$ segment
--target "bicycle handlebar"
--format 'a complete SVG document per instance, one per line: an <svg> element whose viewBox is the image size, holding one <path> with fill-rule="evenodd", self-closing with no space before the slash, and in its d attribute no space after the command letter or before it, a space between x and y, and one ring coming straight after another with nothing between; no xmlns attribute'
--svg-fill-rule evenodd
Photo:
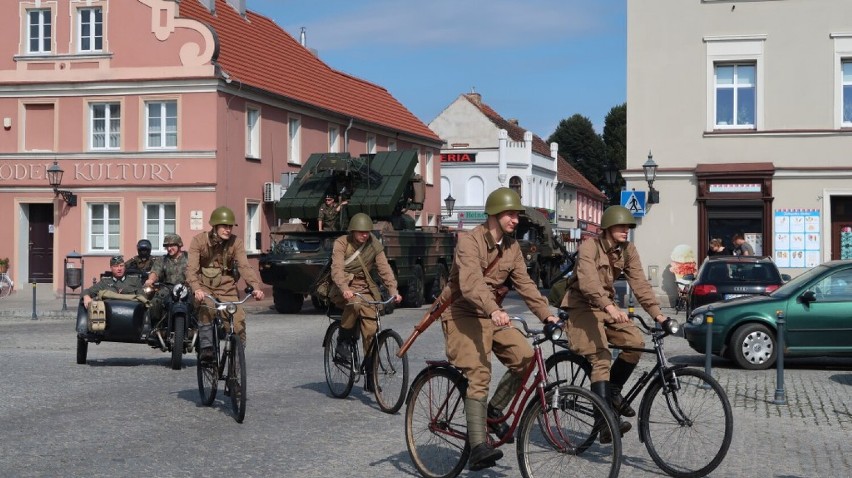
<svg viewBox="0 0 852 478"><path fill-rule="evenodd" d="M649 333L652 333L652 328L656 330L661 330L666 335L675 335L679 330L680 325L676 320L669 317L661 324L655 321L653 327L648 325L644 317L633 312L628 312L628 317L632 319L637 319L645 330Z"/></svg>
<svg viewBox="0 0 852 478"><path fill-rule="evenodd" d="M225 310L229 306L234 305L234 306L243 304L249 299L253 297L252 292L255 290L251 287L248 287L245 289L246 295L242 300L236 301L221 301L211 294L205 294L205 298L209 298L215 305L215 310Z"/></svg>
<svg viewBox="0 0 852 478"><path fill-rule="evenodd" d="M510 318L510 321L518 322L522 325L525 335L529 337L540 335L547 335L552 341L561 338L561 332L564 328L564 321L560 320L554 323L545 323L543 328L539 329L531 329L524 318L516 316ZM557 328L560 332L557 337L554 337L554 332Z"/></svg>
<svg viewBox="0 0 852 478"><path fill-rule="evenodd" d="M371 305L388 305L394 300L395 296L390 296L387 300L383 301L378 301L368 300L365 296L360 293L353 294L358 297L364 303Z"/></svg>

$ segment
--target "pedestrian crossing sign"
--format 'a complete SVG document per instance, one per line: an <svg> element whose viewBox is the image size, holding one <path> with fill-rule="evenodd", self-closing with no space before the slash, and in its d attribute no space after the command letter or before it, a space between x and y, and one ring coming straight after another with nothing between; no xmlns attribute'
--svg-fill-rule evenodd
<svg viewBox="0 0 852 478"><path fill-rule="evenodd" d="M645 213L646 197L646 191L638 191L632 190L630 191L621 191L621 205L628 209L632 213L634 217L644 217Z"/></svg>

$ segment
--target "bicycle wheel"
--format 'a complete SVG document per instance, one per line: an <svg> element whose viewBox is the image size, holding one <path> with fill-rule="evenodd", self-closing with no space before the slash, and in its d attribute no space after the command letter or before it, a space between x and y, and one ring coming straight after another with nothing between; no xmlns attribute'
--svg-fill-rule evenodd
<svg viewBox="0 0 852 478"><path fill-rule="evenodd" d="M235 334L230 337L228 382L227 383L235 418L238 423L242 423L245 417L247 393L246 382L245 348L243 343Z"/></svg>
<svg viewBox="0 0 852 478"><path fill-rule="evenodd" d="M379 407L386 413L395 414L401 407L405 398L405 393L408 387L408 377L409 371L407 355L400 358L396 354L401 349L403 342L399 334L392 330L385 330L379 335L372 363L372 372L373 388Z"/></svg>
<svg viewBox="0 0 852 478"><path fill-rule="evenodd" d="M548 384L569 385L573 385L586 388L589 388L590 384L591 364L583 357L575 354L569 351L560 351L547 358L545 363L548 379Z"/></svg>
<svg viewBox="0 0 852 478"><path fill-rule="evenodd" d="M219 360L218 352L219 346L218 335L214 331L214 350L217 352L213 361L207 363L203 362L197 357L197 375L199 392L201 399L203 405L208 406L212 405L216 397L219 377ZM198 351L200 354L200 347Z"/></svg>
<svg viewBox="0 0 852 478"><path fill-rule="evenodd" d="M12 281L11 281L6 274L0 274L0 298L8 296L11 292L13 287Z"/></svg>
<svg viewBox="0 0 852 478"><path fill-rule="evenodd" d="M660 379L650 384L639 410L639 432L652 459L664 472L674 477L694 477L705 476L716 468L724 458L732 441L733 421L731 406L724 391L717 381L703 371L692 368L684 368L667 372L666 376L670 390L664 390Z"/></svg>
<svg viewBox="0 0 852 478"><path fill-rule="evenodd" d="M451 478L456 476L464 469L470 454L470 448L467 442L466 421L464 410L464 390L467 384L461 373L453 369L443 368L433 368L420 376L412 385L406 409L405 421L406 443L411 459L421 475L427 478Z"/></svg>
<svg viewBox="0 0 852 478"><path fill-rule="evenodd" d="M326 332L324 343L324 364L326 380L331 396L338 398L345 398L350 392L354 382L355 370L352 361L346 362L340 360L335 351L340 330L339 322L335 321L330 324Z"/></svg>
<svg viewBox="0 0 852 478"><path fill-rule="evenodd" d="M516 448L519 467L524 478L575 476L617 476L621 465L621 438L615 418L601 399L588 390L575 386L563 386L549 391L545 408L536 395L527 407L520 421ZM606 445L594 440L602 426L608 427L613 440ZM557 408L549 407L554 401L559 404Z"/></svg>

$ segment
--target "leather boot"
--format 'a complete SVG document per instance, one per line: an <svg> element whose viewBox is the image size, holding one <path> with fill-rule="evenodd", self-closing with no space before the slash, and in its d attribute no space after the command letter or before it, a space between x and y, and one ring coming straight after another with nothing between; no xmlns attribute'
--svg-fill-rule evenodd
<svg viewBox="0 0 852 478"><path fill-rule="evenodd" d="M637 365L624 361L619 357L613 363L610 370L611 395L613 408L616 412L626 417L632 417L636 415L635 411L629 404L623 403L624 399L621 392L624 385L634 370Z"/></svg>
<svg viewBox="0 0 852 478"><path fill-rule="evenodd" d="M611 385L609 381L598 381L591 383L590 387L592 392L601 397L610 409L612 409L611 390ZM612 437L609 428L605 427L601 427L599 434L599 442L602 444L607 444L612 442ZM632 425L626 421L621 421L619 416L616 414L615 416L618 423L620 433L622 436L631 429ZM603 423L601 417L597 417L595 418Z"/></svg>
<svg viewBox="0 0 852 478"><path fill-rule="evenodd" d="M202 324L199 328L199 360L202 362L211 362L215 360L214 341L213 332L213 326L210 324Z"/></svg>
<svg viewBox="0 0 852 478"><path fill-rule="evenodd" d="M346 329L341 327L338 334L335 352L337 360L345 364L349 364L352 360L351 345L354 338L354 329Z"/></svg>
<svg viewBox="0 0 852 478"><path fill-rule="evenodd" d="M521 378L508 370L503 376L498 384L494 393L488 405L487 412L488 419L500 419L503 415L503 411L510 401L521 384ZM501 439L510 434L510 425L505 421L500 423L492 423L488 424L489 430ZM514 443L514 438L510 435L506 443Z"/></svg>
<svg viewBox="0 0 852 478"><path fill-rule="evenodd" d="M486 440L486 409L487 407L485 398L479 399L466 398L464 401L465 405L465 411L468 433L468 439L471 449L468 466L471 471L476 471L491 467L495 465L497 460L501 459L503 455L502 451L494 449Z"/></svg>

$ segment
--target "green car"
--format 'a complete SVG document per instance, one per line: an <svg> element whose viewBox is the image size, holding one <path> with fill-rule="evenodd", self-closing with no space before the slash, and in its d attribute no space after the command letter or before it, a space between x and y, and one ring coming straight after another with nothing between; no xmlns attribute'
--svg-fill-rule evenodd
<svg viewBox="0 0 852 478"><path fill-rule="evenodd" d="M707 328L705 317L711 309L714 317L712 325L712 353L732 359L741 367L747 369L765 369L773 366L777 356L777 316L782 312L786 320L785 357L828 356L852 356L852 259L824 263L798 276L767 295L738 298L706 305L693 310L683 330L690 347L700 353L705 353Z"/></svg>

